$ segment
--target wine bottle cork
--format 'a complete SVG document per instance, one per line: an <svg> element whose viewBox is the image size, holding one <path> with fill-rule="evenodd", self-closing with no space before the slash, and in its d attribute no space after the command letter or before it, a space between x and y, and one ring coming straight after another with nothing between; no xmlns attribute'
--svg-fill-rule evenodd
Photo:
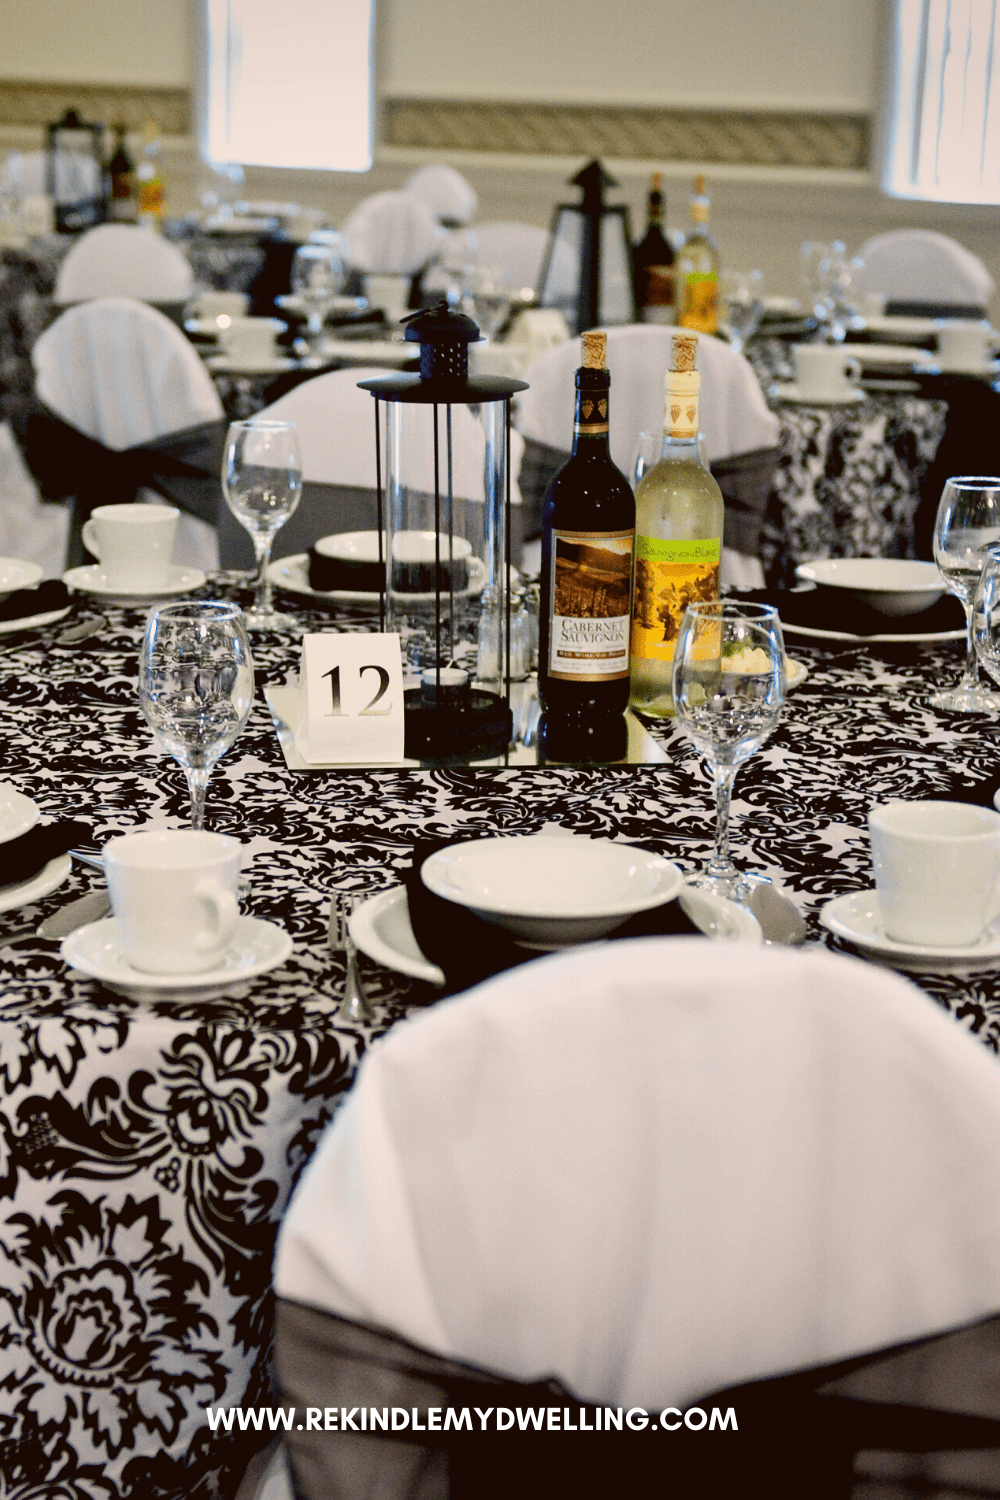
<svg viewBox="0 0 1000 1500"><path fill-rule="evenodd" d="M687 333L678 333L673 335L672 342L673 370L680 373L694 371L697 352L697 336Z"/></svg>
<svg viewBox="0 0 1000 1500"><path fill-rule="evenodd" d="M696 437L698 430L698 410L700 386L700 374L694 367L697 350L697 337L689 333L675 333L672 339L672 368L665 373L665 410L664 431L674 438Z"/></svg>
<svg viewBox="0 0 1000 1500"><path fill-rule="evenodd" d="M596 369L604 369L606 364L607 333L602 331L589 331L582 334L582 344L583 368Z"/></svg>

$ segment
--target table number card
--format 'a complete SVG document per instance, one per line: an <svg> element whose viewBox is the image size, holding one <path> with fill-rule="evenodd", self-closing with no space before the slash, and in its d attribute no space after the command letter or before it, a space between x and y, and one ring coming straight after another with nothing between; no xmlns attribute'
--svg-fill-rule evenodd
<svg viewBox="0 0 1000 1500"><path fill-rule="evenodd" d="M404 702L400 639L398 634L374 633L342 634L308 634L303 637L300 676L300 697L296 744L303 758L311 763L403 761L404 755Z"/></svg>

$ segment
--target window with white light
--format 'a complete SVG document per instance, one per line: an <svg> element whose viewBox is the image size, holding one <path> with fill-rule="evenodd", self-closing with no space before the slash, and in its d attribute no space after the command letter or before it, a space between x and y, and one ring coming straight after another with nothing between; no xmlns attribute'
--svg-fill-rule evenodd
<svg viewBox="0 0 1000 1500"><path fill-rule="evenodd" d="M894 196L961 203L1000 203L1000 11L997 0L895 0L891 44L889 86L885 98L883 188Z"/></svg>
<svg viewBox="0 0 1000 1500"><path fill-rule="evenodd" d="M205 26L203 150L211 160L274 167L366 171L372 164L374 0L205 0Z"/></svg>

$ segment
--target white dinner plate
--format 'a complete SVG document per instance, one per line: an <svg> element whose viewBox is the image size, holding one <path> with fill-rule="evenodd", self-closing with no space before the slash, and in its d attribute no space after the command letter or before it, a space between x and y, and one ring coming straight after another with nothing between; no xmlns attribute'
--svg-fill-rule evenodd
<svg viewBox="0 0 1000 1500"><path fill-rule="evenodd" d="M68 605L56 610L12 620L0 620L0 636L43 627L57 622L64 618L70 613L72 606Z"/></svg>
<svg viewBox="0 0 1000 1500"><path fill-rule="evenodd" d="M825 905L820 912L820 922L832 933L850 943L865 955L894 967L943 972L969 972L1000 967L1000 923L993 925L975 944L960 947L924 946L894 941L885 933L876 892L873 888L839 897Z"/></svg>
<svg viewBox="0 0 1000 1500"><path fill-rule="evenodd" d="M49 861L40 872L29 880L0 888L0 912L16 909L51 894L68 879L72 868L72 862L69 854L63 854Z"/></svg>
<svg viewBox="0 0 1000 1500"><path fill-rule="evenodd" d="M163 586L152 590L138 590L110 584L100 565L88 565L71 569L63 574L63 581L71 588L88 593L111 604L123 606L133 605L142 606L158 600L188 593L203 586L207 576L201 570L171 563L169 567L168 580Z"/></svg>
<svg viewBox="0 0 1000 1500"><path fill-rule="evenodd" d="M210 969L194 974L150 974L133 967L123 953L116 918L108 917L80 928L66 938L61 947L61 956L68 965L102 982L109 988L132 998L194 996L204 998L268 972L283 963L292 951L293 944L290 935L276 924L245 915L240 917L234 937L221 960Z"/></svg>
<svg viewBox="0 0 1000 1500"><path fill-rule="evenodd" d="M863 389L853 388L843 394L827 396L805 395L797 384L789 382L774 382L771 389L780 401L791 404L824 407L847 407L859 404L865 401L867 394Z"/></svg>
<svg viewBox="0 0 1000 1500"><path fill-rule="evenodd" d="M205 362L208 369L214 373L240 375L264 375L285 373L298 367L298 362L290 357L276 356L256 359L233 357L223 354L213 354L208 357Z"/></svg>
<svg viewBox="0 0 1000 1500"><path fill-rule="evenodd" d="M552 945L592 941L604 936L634 915L665 903L676 895L684 881L680 868L664 857L625 843L577 835L541 833L495 837L445 847L426 859L421 870L422 883L435 894L463 906L485 920L509 930L521 943Z"/></svg>
<svg viewBox="0 0 1000 1500"><path fill-rule="evenodd" d="M868 333L900 340L919 342L936 335L938 331L938 321L934 318L880 315L865 317L864 322L865 328Z"/></svg>
<svg viewBox="0 0 1000 1500"><path fill-rule="evenodd" d="M446 983L443 971L424 956L412 931L405 887L394 887L358 905L350 917L350 933L358 949L371 959L395 971L437 986ZM751 913L735 903L694 887L684 886L676 899L691 921L713 940L738 941L758 946L764 941L761 928Z"/></svg>
<svg viewBox="0 0 1000 1500"><path fill-rule="evenodd" d="M940 363L934 357L931 364L927 369L928 374L951 374L972 376L992 380L1000 376L1000 360L996 360L983 364L976 364Z"/></svg>
<svg viewBox="0 0 1000 1500"><path fill-rule="evenodd" d="M858 344L844 345L845 352L856 358L863 368L871 365L888 366L900 366L907 369L933 364L936 358L931 352L914 346L875 343L866 345Z"/></svg>
<svg viewBox="0 0 1000 1500"><path fill-rule="evenodd" d="M327 306L330 312L363 312L369 305L364 297L354 297L343 295L337 295L328 301ZM293 294L278 295L274 300L276 305L286 311L292 312L306 318L311 310L303 297Z"/></svg>
<svg viewBox="0 0 1000 1500"><path fill-rule="evenodd" d="M315 352L320 359L347 365L366 365L394 367L403 365L419 358L419 346L413 341L408 343L386 340L354 339L349 340L328 338L320 343Z"/></svg>
<svg viewBox="0 0 1000 1500"><path fill-rule="evenodd" d="M307 553L288 555L270 564L268 572L272 584L287 593L344 606L352 605L366 607L378 605L379 593L345 590L319 591L312 588L309 582L309 559ZM480 559L474 557L469 560L469 584L466 590L456 591L459 597L479 595L484 585L486 574L485 566ZM406 597L414 602L425 602L433 600L434 594L415 593Z"/></svg>
<svg viewBox="0 0 1000 1500"><path fill-rule="evenodd" d="M847 642L855 645L876 644L936 644L966 640L966 632L964 628L941 632L907 633L882 633L871 635L860 635L792 624L782 620L782 631L787 636L793 636L806 640Z"/></svg>
<svg viewBox="0 0 1000 1500"><path fill-rule="evenodd" d="M0 845L20 836L29 831L38 821L40 815L37 805L29 798L8 784L0 782Z"/></svg>
<svg viewBox="0 0 1000 1500"><path fill-rule="evenodd" d="M14 558L0 557L0 599L18 589L31 587L40 581L44 571L42 567L35 563Z"/></svg>

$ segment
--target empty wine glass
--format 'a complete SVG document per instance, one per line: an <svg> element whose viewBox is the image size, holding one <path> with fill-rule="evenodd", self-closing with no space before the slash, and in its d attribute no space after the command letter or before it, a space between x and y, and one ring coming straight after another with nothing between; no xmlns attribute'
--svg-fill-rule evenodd
<svg viewBox="0 0 1000 1500"><path fill-rule="evenodd" d="M329 244L305 244L296 249L291 268L290 283L292 293L301 299L307 311L306 339L311 342L320 336L326 316L340 288L343 271L341 259L334 246Z"/></svg>
<svg viewBox="0 0 1000 1500"><path fill-rule="evenodd" d="M464 300L468 302L468 310L487 339L492 340L503 326L513 303L514 291L509 274L505 269L477 265L466 268L463 283Z"/></svg>
<svg viewBox="0 0 1000 1500"><path fill-rule="evenodd" d="M720 279L721 298L725 311L730 343L738 352L742 352L759 327L764 311L762 296L763 277L759 269L745 272L726 272Z"/></svg>
<svg viewBox="0 0 1000 1500"><path fill-rule="evenodd" d="M786 688L786 673L782 632L777 610L771 606L731 602L704 601L688 605L676 641L673 665L673 694L677 725L709 762L716 790L716 825L714 853L692 882L728 899L746 900L753 882L738 871L729 855L729 823L732 788L739 766L761 748L780 720Z"/></svg>
<svg viewBox="0 0 1000 1500"><path fill-rule="evenodd" d="M234 604L186 602L160 606L150 611L139 659L139 698L142 711L160 746L182 765L189 789L191 828L203 829L206 787L213 767L242 731L253 703L254 673L249 643L239 607Z"/></svg>
<svg viewBox="0 0 1000 1500"><path fill-rule="evenodd" d="M977 654L973 631L973 599L990 546L1000 542L1000 477L982 476L958 476L948 480L943 491L936 518L933 544L935 561L950 591L958 597L965 611L967 627L966 662L962 677L954 688L936 693L929 699L933 708L954 713L996 713L1000 708L1000 697L980 681Z"/></svg>
<svg viewBox="0 0 1000 1500"><path fill-rule="evenodd" d="M246 627L255 630L295 630L300 624L295 616L277 611L273 605L269 566L274 536L295 511L302 491L301 460L295 423L257 418L230 424L222 465L222 489L231 512L251 536L258 570L253 607L243 615Z"/></svg>

